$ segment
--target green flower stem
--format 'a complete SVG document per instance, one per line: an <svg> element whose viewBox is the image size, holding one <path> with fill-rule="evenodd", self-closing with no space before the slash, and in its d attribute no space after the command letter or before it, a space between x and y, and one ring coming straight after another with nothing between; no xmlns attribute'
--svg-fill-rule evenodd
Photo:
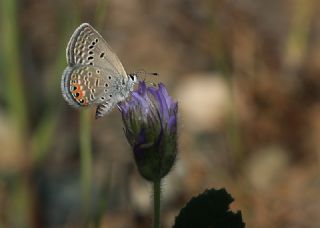
<svg viewBox="0 0 320 228"><path fill-rule="evenodd" d="M80 112L80 145L81 167L81 177L82 191L83 207L83 211L85 218L88 222L90 217L89 217L91 210L91 202L92 180L92 157L91 140L91 136L90 109Z"/></svg>
<svg viewBox="0 0 320 228"><path fill-rule="evenodd" d="M159 177L159 179L154 181L153 184L153 196L154 202L153 200L154 206L154 216L153 227L156 228L160 228L160 209L161 191L161 180Z"/></svg>
<svg viewBox="0 0 320 228"><path fill-rule="evenodd" d="M1 32L1 54L3 58L3 73L1 72L4 79L5 79L3 89L4 89L9 112L9 116L13 124L15 124L20 135L18 136L22 138L26 138L28 121L27 120L27 110L25 98L26 96L23 85L21 64L20 60L19 37L18 22L17 20L19 12L18 11L18 1L6 0L1 1L0 12L1 18L0 27L2 27Z"/></svg>

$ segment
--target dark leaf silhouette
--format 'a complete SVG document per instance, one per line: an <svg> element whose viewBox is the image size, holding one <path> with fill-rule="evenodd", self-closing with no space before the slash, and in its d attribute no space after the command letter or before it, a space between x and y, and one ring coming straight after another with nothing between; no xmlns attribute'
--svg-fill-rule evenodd
<svg viewBox="0 0 320 228"><path fill-rule="evenodd" d="M179 214L176 218L173 228L195 228L193 227L202 228L244 228L245 224L242 220L241 212L239 211L235 213L229 210L229 205L233 200L232 196L224 189L214 190L216 189L211 189L205 191L201 194L191 199L184 208L182 208Z"/></svg>

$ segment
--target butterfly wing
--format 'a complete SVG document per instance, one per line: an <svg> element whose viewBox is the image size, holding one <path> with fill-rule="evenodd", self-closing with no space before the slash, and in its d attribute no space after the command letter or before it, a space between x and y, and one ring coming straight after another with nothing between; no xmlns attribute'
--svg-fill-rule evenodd
<svg viewBox="0 0 320 228"><path fill-rule="evenodd" d="M103 38L92 26L87 23L83 23L76 29L71 38L68 44L67 49L67 61L70 66L77 65L89 65L98 67L103 68L111 69L113 70L123 77L125 77L126 73L120 61L115 53L111 49L111 48Z"/></svg>
<svg viewBox="0 0 320 228"><path fill-rule="evenodd" d="M99 107L106 111L107 108L111 109L119 99L114 95L119 93L121 81L115 79L114 77L121 79L116 75L119 74L112 69L109 69L92 66L85 66L77 65L72 67L67 67L64 72L62 77L61 84L62 93L65 100L72 106L76 108L84 107L89 106L95 104L99 104L104 103L103 107Z"/></svg>
<svg viewBox="0 0 320 228"><path fill-rule="evenodd" d="M107 43L102 37L91 25L84 23L77 28L70 39L67 48L67 61L69 66L67 67L62 76L61 87L64 99L73 107L78 108L88 106L94 104L98 105L96 112L96 118L101 117L111 110L117 102L127 96L127 90L124 91L125 86L128 81L128 77L120 61L115 53L111 49Z"/></svg>

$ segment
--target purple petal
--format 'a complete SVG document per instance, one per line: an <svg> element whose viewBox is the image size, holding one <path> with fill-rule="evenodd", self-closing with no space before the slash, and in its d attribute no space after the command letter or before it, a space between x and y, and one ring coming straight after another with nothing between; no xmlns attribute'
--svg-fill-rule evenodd
<svg viewBox="0 0 320 228"><path fill-rule="evenodd" d="M137 92L141 95L144 95L146 92L146 85L144 81L140 81L139 83Z"/></svg>
<svg viewBox="0 0 320 228"><path fill-rule="evenodd" d="M159 91L165 99L167 107L170 108L170 107L173 102L172 98L169 95L166 89L166 88L163 83L159 83Z"/></svg>
<svg viewBox="0 0 320 228"><path fill-rule="evenodd" d="M149 107L149 102L146 98L146 96L142 96L138 93L137 92L133 92L132 95L132 99L134 99L140 107L139 107L143 115L147 115L149 113L150 105Z"/></svg>
<svg viewBox="0 0 320 228"><path fill-rule="evenodd" d="M177 120L176 115L172 115L169 120L168 123L168 129L171 131L176 129L177 124Z"/></svg>
<svg viewBox="0 0 320 228"><path fill-rule="evenodd" d="M135 107L137 103L137 101L131 97L130 100L126 101L120 102L117 104L118 108L122 114L127 115L129 111Z"/></svg>
<svg viewBox="0 0 320 228"><path fill-rule="evenodd" d="M170 115L176 115L178 110L178 102L172 102L170 108L169 107L170 111Z"/></svg>
<svg viewBox="0 0 320 228"><path fill-rule="evenodd" d="M155 89L151 87L147 89L154 97L157 102L158 102L158 106L160 110L160 114L163 122L167 123L169 119L169 114L168 109L165 98L164 97L159 91L159 90L160 89L156 90Z"/></svg>
<svg viewBox="0 0 320 228"><path fill-rule="evenodd" d="M129 110L129 104L128 106L127 102L121 102L117 104L118 109L119 109L122 114L127 115Z"/></svg>

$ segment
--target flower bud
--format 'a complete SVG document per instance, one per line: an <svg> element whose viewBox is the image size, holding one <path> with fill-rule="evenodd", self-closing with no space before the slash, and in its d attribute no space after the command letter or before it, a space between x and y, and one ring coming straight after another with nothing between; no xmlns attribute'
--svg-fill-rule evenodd
<svg viewBox="0 0 320 228"><path fill-rule="evenodd" d="M119 103L118 106L122 114L122 118L124 123L124 130L127 139L132 148L136 164L141 175L146 179L150 181L158 180L168 174L172 167L176 158L177 150L177 119L178 105L168 94L165 87L161 82L156 89L156 87L148 87L147 89L145 82L140 82L137 91L132 92L131 98L127 101Z"/></svg>

